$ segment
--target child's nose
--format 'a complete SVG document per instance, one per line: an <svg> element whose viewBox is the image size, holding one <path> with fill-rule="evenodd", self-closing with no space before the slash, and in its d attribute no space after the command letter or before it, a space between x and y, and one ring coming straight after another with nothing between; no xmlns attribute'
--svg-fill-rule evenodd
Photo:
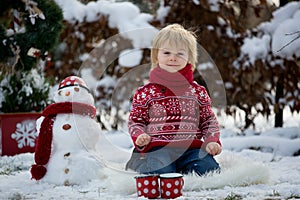
<svg viewBox="0 0 300 200"><path fill-rule="evenodd" d="M171 54L170 56L170 60L175 61L177 60L177 56L175 54Z"/></svg>

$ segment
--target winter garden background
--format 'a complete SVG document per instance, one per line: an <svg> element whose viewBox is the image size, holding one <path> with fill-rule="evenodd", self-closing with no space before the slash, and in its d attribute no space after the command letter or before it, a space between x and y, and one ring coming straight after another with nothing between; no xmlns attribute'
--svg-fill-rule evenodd
<svg viewBox="0 0 300 200"><path fill-rule="evenodd" d="M176 22L198 29L200 55L195 77L208 88L214 104L214 108L221 126L221 140L223 144L223 153L217 157L223 170L221 174L216 174L206 177L185 176L184 195L178 199L300 199L300 175L299 159L300 147L300 85L299 81L300 69L300 24L298 20L300 16L300 3L296 1L278 1L225 1L221 0L179 1L134 1L130 2L112 1L99 1L54 0L63 12L63 27L57 47L41 56L37 66L27 71L22 78L23 84L21 90L26 97L18 101L24 104L26 98L42 90L50 95L41 107L51 103L53 92L57 90L57 85L65 76L74 74L82 77L93 92L99 118L103 131L103 139L98 141L103 159L98 162L109 166L104 170L108 178L101 180L97 179L86 184L71 186L58 186L46 183L38 183L30 179L29 168L34 162L32 153L0 157L0 199L137 199L133 175L123 170L124 163L129 159L132 144L127 133L126 124L132 92L148 79L149 51L152 38L159 29L167 24ZM0 78L0 111L4 113L5 97L11 86L5 78ZM1 68L1 77L7 77L7 69ZM36 23L30 24L34 27L42 18L35 17ZM52 79L52 84L44 83L46 78ZM15 31L25 31L21 28Z"/></svg>

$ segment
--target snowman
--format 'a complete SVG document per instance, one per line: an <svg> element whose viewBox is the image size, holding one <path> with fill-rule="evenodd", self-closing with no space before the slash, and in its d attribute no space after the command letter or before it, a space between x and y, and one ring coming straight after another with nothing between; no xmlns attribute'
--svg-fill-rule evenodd
<svg viewBox="0 0 300 200"><path fill-rule="evenodd" d="M32 178L44 182L52 183L58 185L76 185L85 183L93 179L98 179L105 176L101 172L102 167L100 163L93 155L101 132L100 124L95 120L96 112L94 105L94 100L85 82L80 78L76 76L71 76L64 79L60 84L58 90L54 96L54 103L45 108L41 116L37 121L37 130L39 130L39 134L36 145L35 154L35 164L31 168Z"/></svg>

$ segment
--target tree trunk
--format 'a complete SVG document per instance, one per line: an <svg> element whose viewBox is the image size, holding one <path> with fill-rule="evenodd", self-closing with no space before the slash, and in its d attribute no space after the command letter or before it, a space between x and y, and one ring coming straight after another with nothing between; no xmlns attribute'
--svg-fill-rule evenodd
<svg viewBox="0 0 300 200"><path fill-rule="evenodd" d="M275 104L276 103L275 105L279 106L275 110L275 127L282 127L283 125L283 109L281 105L280 104L280 99L283 98L284 93L283 78L284 78L283 75L281 75L276 85Z"/></svg>

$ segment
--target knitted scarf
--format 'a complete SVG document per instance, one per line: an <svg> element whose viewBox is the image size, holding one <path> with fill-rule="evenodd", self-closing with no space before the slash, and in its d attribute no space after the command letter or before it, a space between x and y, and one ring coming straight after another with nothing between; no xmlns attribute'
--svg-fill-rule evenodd
<svg viewBox="0 0 300 200"><path fill-rule="evenodd" d="M96 107L86 104L75 102L62 102L60 103L56 103L52 104L45 108L45 109L41 115L45 117L41 124L39 135L37 139L35 150L35 160L36 164L32 165L31 170L32 178L38 180L44 177L47 171L45 166L48 162L50 158L53 134L52 133L53 125L57 114L67 113L71 113L78 114L91 117L91 118L95 118L96 114Z"/></svg>
<svg viewBox="0 0 300 200"><path fill-rule="evenodd" d="M156 83L166 87L171 90L171 92L175 94L176 96L179 95L183 94L186 90L193 82L193 74L192 65L187 63L186 67L185 67L177 72L172 73L165 70L158 66L153 69L150 73L149 81L152 83Z"/></svg>

